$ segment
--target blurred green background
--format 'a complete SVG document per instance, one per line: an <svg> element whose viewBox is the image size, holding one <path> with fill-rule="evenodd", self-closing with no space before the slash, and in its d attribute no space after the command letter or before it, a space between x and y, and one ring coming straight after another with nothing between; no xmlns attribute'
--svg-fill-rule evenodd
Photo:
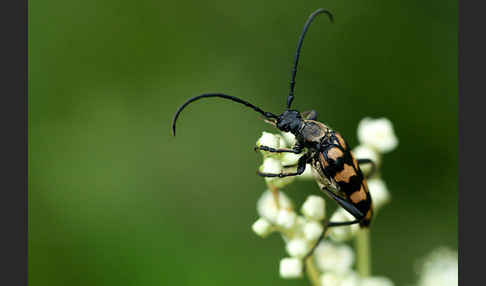
<svg viewBox="0 0 486 286"><path fill-rule="evenodd" d="M382 210L372 226L373 274L389 276L398 286L415 282L415 262L437 246L457 247L457 1L398 1L394 0L316 1L166 1L144 0L135 1L49 0L29 1L29 285L248 285L307 285L307 280L282 280L278 274L278 262L286 255L281 238L277 234L261 240L249 228L257 217L256 202L265 187L264 181L254 174L262 158L251 150L263 130L272 131L254 112L236 104L219 100L200 101L184 112L179 122L177 139L170 136L170 121L177 107L187 98L206 92L222 92L240 97L273 112L283 111L296 43L304 23L311 12L323 6L334 13L335 24L322 17L313 24L304 45L297 79L295 107L300 110L317 109L320 119L342 133L353 146L357 144L356 129L358 122L365 116L390 118L400 141L398 149L384 156L383 175L392 194L392 202ZM298 181L285 190L290 197L300 200L319 191L315 183Z"/></svg>

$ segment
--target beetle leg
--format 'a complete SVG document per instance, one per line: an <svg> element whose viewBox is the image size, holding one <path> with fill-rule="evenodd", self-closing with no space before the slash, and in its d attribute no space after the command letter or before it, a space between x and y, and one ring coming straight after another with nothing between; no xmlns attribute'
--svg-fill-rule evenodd
<svg viewBox="0 0 486 286"><path fill-rule="evenodd" d="M304 256L303 261L305 262L313 253L319 244L324 238L326 233L329 226L329 224L327 220L324 220L323 223L323 230L316 242L306 255ZM307 263L304 263L304 268L306 264ZM305 269L304 270L305 272Z"/></svg>
<svg viewBox="0 0 486 286"><path fill-rule="evenodd" d="M297 164L287 165L282 166L285 168L289 168L298 167L299 163L300 162L295 163ZM311 163L312 161L312 160L311 156L308 156L306 163L307 165L307 163Z"/></svg>
<svg viewBox="0 0 486 286"><path fill-rule="evenodd" d="M330 222L328 223L328 227L340 226L344 226L356 224L361 222L361 220L358 220L357 218L357 220L341 222Z"/></svg>
<svg viewBox="0 0 486 286"><path fill-rule="evenodd" d="M323 230L316 242L311 249L306 255L303 260L305 261L309 256L311 256L319 244L324 238L327 230L330 227L339 226L350 225L355 224L360 222L360 220L349 221L345 222L329 222L326 220L325 219L323 223L324 225Z"/></svg>
<svg viewBox="0 0 486 286"><path fill-rule="evenodd" d="M307 153L300 157L297 164L297 170L296 172L288 173L277 173L279 174L271 173L264 173L257 171L257 174L263 177L277 177L281 178L290 176L294 176L301 175L305 170L309 155Z"/></svg>
<svg viewBox="0 0 486 286"><path fill-rule="evenodd" d="M357 159L358 165L365 164L371 164L372 166L372 168L368 175L367 173L366 179L367 178L368 178L375 174L375 173L377 169L376 163L370 159Z"/></svg>
<svg viewBox="0 0 486 286"><path fill-rule="evenodd" d="M262 146L257 146L253 149L256 151L260 150L275 153L283 153L285 152L299 154L302 152L302 149L300 148L286 149L284 148L280 149L276 149L271 147L260 145Z"/></svg>

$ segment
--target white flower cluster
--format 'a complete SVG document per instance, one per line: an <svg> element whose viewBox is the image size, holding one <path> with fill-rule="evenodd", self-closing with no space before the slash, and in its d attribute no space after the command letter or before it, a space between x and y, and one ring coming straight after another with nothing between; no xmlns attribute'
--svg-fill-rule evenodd
<svg viewBox="0 0 486 286"><path fill-rule="evenodd" d="M323 274L320 274L319 281L322 286L394 286L393 282L389 279L385 277L376 276L370 277L362 277L355 272L352 268L355 260L355 255L352 248L346 244L329 241L322 241L315 250L314 259L319 270Z"/></svg>
<svg viewBox="0 0 486 286"><path fill-rule="evenodd" d="M440 247L428 255L422 263L419 271L420 277L418 282L418 286L433 286L437 285L446 286L458 286L458 256L457 252L444 247Z"/></svg>
<svg viewBox="0 0 486 286"><path fill-rule="evenodd" d="M279 232L286 244L286 251L290 257L283 258L280 262L280 277L285 278L295 278L302 277L305 262L303 259L315 245L324 231L323 221L326 217L325 201L322 197L312 195L307 198L300 209L300 214L295 211L293 202L280 190L297 179L313 179L312 167L308 164L304 173L299 176L265 178L268 188L262 195L257 203L257 210L260 217L252 226L253 231L261 237L265 237L274 232ZM327 286L389 286L394 284L386 277L360 277L353 269L355 259L353 249L344 242L352 238L359 230L359 226L355 224L350 226L333 227L327 230L325 235L331 240L322 240L315 250L310 259L316 266L321 284ZM367 158L373 160L379 168L382 153L387 152L396 147L398 141L395 136L390 122L385 119L372 120L365 117L359 125L358 132L361 144L352 151L356 158ZM284 153L274 153L266 151L261 151L264 159L259 171L266 173L295 172L297 163L302 154ZM264 132L257 142L257 146L267 146L273 148L292 148L296 141L294 136L290 133L275 134ZM368 182L375 209L389 201L389 195L385 183L375 174ZM330 221L350 221L356 219L342 208L338 208L331 216Z"/></svg>
<svg viewBox="0 0 486 286"><path fill-rule="evenodd" d="M257 210L260 217L252 226L253 231L261 237L265 237L275 231L279 232L286 243L286 251L291 258L285 258L281 261L280 268L281 276L285 278L301 277L303 266L302 258L310 251L321 235L323 231L322 221L325 217L325 203L324 199L318 196L309 196L301 208L301 214L296 213L293 208L293 205L289 198L282 192L277 191L278 207L272 191L266 190L257 202Z"/></svg>

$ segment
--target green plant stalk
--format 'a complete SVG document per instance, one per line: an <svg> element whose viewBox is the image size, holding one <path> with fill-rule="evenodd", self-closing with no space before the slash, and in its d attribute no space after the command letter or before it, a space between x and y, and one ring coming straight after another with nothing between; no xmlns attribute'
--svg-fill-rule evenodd
<svg viewBox="0 0 486 286"><path fill-rule="evenodd" d="M357 270L358 274L362 277L367 277L371 275L371 264L370 241L370 236L369 229L365 228L359 230L357 236L355 240L355 244L357 256Z"/></svg>
<svg viewBox="0 0 486 286"><path fill-rule="evenodd" d="M307 258L305 262L306 266L306 272L310 281L312 285L317 286L321 285L320 284L319 277L319 273L316 268L313 262L313 260L314 258L312 254L311 256Z"/></svg>

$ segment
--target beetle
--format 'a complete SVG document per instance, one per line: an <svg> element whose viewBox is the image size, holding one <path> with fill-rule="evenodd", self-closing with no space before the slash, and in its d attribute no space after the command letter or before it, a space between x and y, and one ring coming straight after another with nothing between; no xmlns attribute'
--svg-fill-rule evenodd
<svg viewBox="0 0 486 286"><path fill-rule="evenodd" d="M317 112L313 110L301 113L291 108L294 97L295 81L300 53L306 33L315 17L320 14L324 14L328 16L332 24L334 16L328 11L321 8L311 14L306 22L299 38L291 74L290 87L287 99L286 109L282 114L278 115L265 111L246 101L236 97L220 93L203 94L189 99L179 107L173 118L172 125L172 130L174 137L176 133L176 122L181 112L192 102L205 98L221 98L243 104L264 116L266 122L285 132L290 132L296 137L296 143L291 149L277 149L266 146L258 146L254 149L278 153L288 152L298 154L303 154L298 161L295 172L267 173L257 172L261 177L284 177L301 175L305 171L307 163L312 166L314 176L319 187L325 193L353 216L356 220L340 222L328 222L326 227L349 225L358 223L363 228L369 227L373 215L372 200L365 178L359 164L372 164L372 173L375 168L374 162L369 159L355 159L347 143L341 135L323 123L317 121ZM323 233L319 241L323 238Z"/></svg>

